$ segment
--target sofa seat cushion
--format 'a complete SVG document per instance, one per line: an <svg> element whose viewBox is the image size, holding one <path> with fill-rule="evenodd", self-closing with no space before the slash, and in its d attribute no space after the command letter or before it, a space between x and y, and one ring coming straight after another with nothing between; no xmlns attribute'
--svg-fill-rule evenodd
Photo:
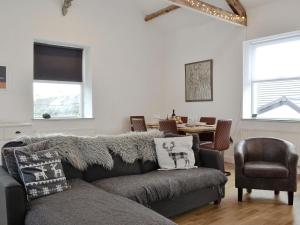
<svg viewBox="0 0 300 225"><path fill-rule="evenodd" d="M142 225L174 225L176 224L153 211L130 200L119 196L108 193L86 182L79 179L71 180L72 189L60 193L35 200L30 203L30 208L25 219L25 225L96 225Z"/></svg>
<svg viewBox="0 0 300 225"><path fill-rule="evenodd" d="M288 169L283 165L284 164L273 162L255 161L252 161L245 163L244 172L245 176L249 177L260 178L287 178L289 174L289 173Z"/></svg>
<svg viewBox="0 0 300 225"><path fill-rule="evenodd" d="M102 189L109 192L123 196L142 204L148 206L152 203L163 200L172 199L181 195L201 189L210 187L214 188L218 188L227 182L226 176L220 171L208 168L194 168L196 169L182 170L159 170L139 175L134 175L103 179L92 183Z"/></svg>

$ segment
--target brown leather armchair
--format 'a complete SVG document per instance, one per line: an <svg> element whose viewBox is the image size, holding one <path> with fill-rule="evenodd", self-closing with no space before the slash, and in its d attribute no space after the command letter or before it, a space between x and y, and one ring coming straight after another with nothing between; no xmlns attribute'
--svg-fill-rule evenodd
<svg viewBox="0 0 300 225"><path fill-rule="evenodd" d="M238 190L238 201L242 201L243 188L247 189L248 193L251 193L252 189L274 190L276 195L278 195L280 191L284 191L288 192L288 201L289 205L293 205L293 200L294 194L297 190L297 170L298 156L295 150L295 146L291 143L287 141L273 138L251 138L239 142L235 147L234 157L235 159L235 185Z"/></svg>

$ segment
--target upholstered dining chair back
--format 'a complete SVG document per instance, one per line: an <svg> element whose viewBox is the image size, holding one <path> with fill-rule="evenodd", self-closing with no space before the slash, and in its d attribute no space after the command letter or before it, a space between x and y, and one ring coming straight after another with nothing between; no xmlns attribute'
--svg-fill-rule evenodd
<svg viewBox="0 0 300 225"><path fill-rule="evenodd" d="M177 125L175 120L163 120L159 121L160 132L161 131L169 133L178 134Z"/></svg>
<svg viewBox="0 0 300 225"><path fill-rule="evenodd" d="M208 132L204 133L200 133L199 135L199 138L201 142L213 142L214 140L214 132ZM207 124L208 125L215 125L216 123L216 117L201 117L200 120L200 122L203 122Z"/></svg>
<svg viewBox="0 0 300 225"><path fill-rule="evenodd" d="M133 131L140 132L147 131L147 129L145 121L145 117L143 116L130 116L131 130Z"/></svg>
<svg viewBox="0 0 300 225"><path fill-rule="evenodd" d="M230 146L230 133L232 122L232 120L218 120L215 134L214 143L214 149L217 150L222 151L227 150Z"/></svg>
<svg viewBox="0 0 300 225"><path fill-rule="evenodd" d="M216 124L216 117L201 117L200 120L200 122L203 122L207 124L208 125L212 125Z"/></svg>
<svg viewBox="0 0 300 225"><path fill-rule="evenodd" d="M188 117L184 116L180 116L182 122L184 123L188 123Z"/></svg>

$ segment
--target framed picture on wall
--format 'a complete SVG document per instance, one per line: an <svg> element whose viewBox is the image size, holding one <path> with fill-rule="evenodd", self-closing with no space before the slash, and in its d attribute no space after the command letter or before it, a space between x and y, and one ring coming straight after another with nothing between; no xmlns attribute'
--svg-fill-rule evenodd
<svg viewBox="0 0 300 225"><path fill-rule="evenodd" d="M185 96L186 102L214 101L213 100L213 60L212 59L198 62L190 63L185 65Z"/></svg>
<svg viewBox="0 0 300 225"><path fill-rule="evenodd" d="M0 66L0 89L6 89L7 85L6 82L7 84L6 73L6 67L2 66Z"/></svg>

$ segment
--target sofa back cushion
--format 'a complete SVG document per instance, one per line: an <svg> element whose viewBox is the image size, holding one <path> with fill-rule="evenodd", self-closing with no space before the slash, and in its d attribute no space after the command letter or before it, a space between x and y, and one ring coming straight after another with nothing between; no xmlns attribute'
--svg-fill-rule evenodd
<svg viewBox="0 0 300 225"><path fill-rule="evenodd" d="M48 145L48 142L46 141L42 141L40 142L35 143L28 145L26 145L18 147L6 147L2 149L2 154L4 158L5 164L10 175L19 182L21 182L20 173L19 175L19 170L15 156L15 151L18 150L23 151L29 153L34 153L43 150L47 149Z"/></svg>
<svg viewBox="0 0 300 225"><path fill-rule="evenodd" d="M141 160L142 173L146 173L159 169L159 166L157 161L150 161L142 162Z"/></svg>
<svg viewBox="0 0 300 225"><path fill-rule="evenodd" d="M65 175L68 181L70 179L74 179L78 178L80 179L84 176L83 175L81 171L75 168L69 163L63 160L62 159L62 164ZM26 144L22 142L18 141L11 141L13 142L8 142L8 143L4 145L1 152L2 166L6 171L8 171L7 164L4 158L4 154L5 150L3 149L11 148L22 147L26 146ZM19 175L13 178L20 182L20 179L18 179ZM13 154L13 158L12 159L14 163L15 161L14 156ZM15 172L18 173L18 171Z"/></svg>
<svg viewBox="0 0 300 225"><path fill-rule="evenodd" d="M63 160L62 161L62 165L65 175L67 179L67 180L74 179L81 179L83 178L83 174L82 171L79 170L71 165L70 163Z"/></svg>
<svg viewBox="0 0 300 225"><path fill-rule="evenodd" d="M4 148L8 148L21 147L26 145L26 144L20 141L11 141L13 142L9 142L4 145L1 150L1 163L3 168L4 168L7 172L8 170L7 164L4 157Z"/></svg>
<svg viewBox="0 0 300 225"><path fill-rule="evenodd" d="M134 163L130 164L124 162L120 156L110 152L112 156L114 163L114 167L110 170L109 170L100 165L93 165L89 166L85 172L83 173L83 177L87 182L91 182L105 178L115 177L129 175L133 175L140 174L142 173L142 169L141 165L140 160L136 160Z"/></svg>

